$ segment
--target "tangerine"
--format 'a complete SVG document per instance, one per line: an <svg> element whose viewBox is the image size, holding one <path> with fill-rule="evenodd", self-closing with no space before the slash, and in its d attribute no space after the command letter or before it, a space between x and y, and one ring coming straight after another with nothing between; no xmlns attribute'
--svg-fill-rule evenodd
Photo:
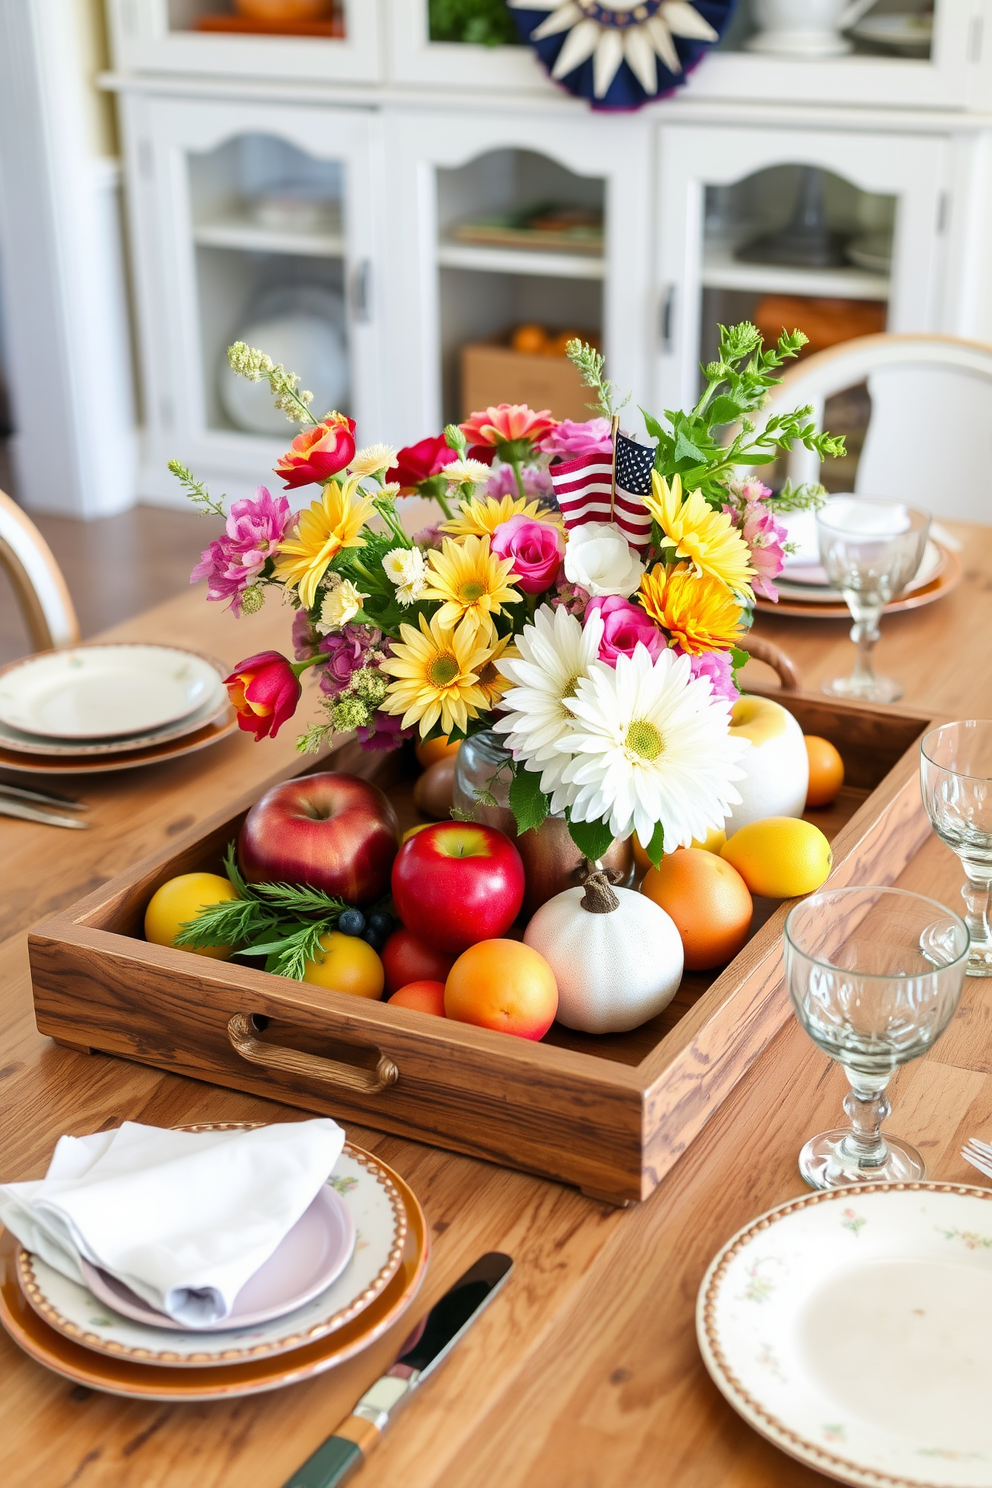
<svg viewBox="0 0 992 1488"><path fill-rule="evenodd" d="M751 893L739 872L714 852L699 848L688 848L674 852L663 859L660 868L652 868L645 877L641 891L667 912L675 923L683 942L686 969L692 971L706 970L725 963L738 953L747 940L753 912Z"/></svg>
<svg viewBox="0 0 992 1488"><path fill-rule="evenodd" d="M443 1017L445 1016L445 985L442 981L426 980L418 980L407 984L400 988L387 999L388 1003Z"/></svg>
<svg viewBox="0 0 992 1488"><path fill-rule="evenodd" d="M418 762L424 770L444 759L456 756L460 746L460 741L451 742L445 735L425 741L418 741L415 747L415 754Z"/></svg>
<svg viewBox="0 0 992 1488"><path fill-rule="evenodd" d="M840 753L832 743L823 737L806 735L805 744L809 762L809 783L806 801L807 808L826 806L833 802L842 787L844 779L844 764Z"/></svg>
<svg viewBox="0 0 992 1488"><path fill-rule="evenodd" d="M454 963L445 983L444 1007L447 1018L539 1041L552 1025L558 1006L557 982L549 964L535 949L515 940L492 939L478 942L463 952Z"/></svg>
<svg viewBox="0 0 992 1488"><path fill-rule="evenodd" d="M540 325L532 323L526 323L517 327L512 336L512 348L519 353L530 354L541 354L546 352L548 339L545 331Z"/></svg>
<svg viewBox="0 0 992 1488"><path fill-rule="evenodd" d="M365 941L355 936L346 935L339 931L332 931L321 936L319 941L324 957L308 961L302 980L340 992L375 1000L381 999L385 979L383 964L375 950Z"/></svg>

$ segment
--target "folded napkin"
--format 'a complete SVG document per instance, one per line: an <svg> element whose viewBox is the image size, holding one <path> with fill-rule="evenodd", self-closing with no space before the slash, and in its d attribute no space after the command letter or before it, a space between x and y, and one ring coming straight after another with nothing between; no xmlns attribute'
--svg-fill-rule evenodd
<svg viewBox="0 0 992 1488"><path fill-rule="evenodd" d="M43 1180L0 1185L0 1220L25 1246L70 1279L84 1284L80 1256L121 1280L149 1304L189 1327L206 1326L228 1317L239 1290L275 1250L324 1185L343 1149L344 1131L328 1117L245 1130L184 1132L126 1122L116 1129L79 1138L64 1135L57 1144L47 1174Z"/></svg>

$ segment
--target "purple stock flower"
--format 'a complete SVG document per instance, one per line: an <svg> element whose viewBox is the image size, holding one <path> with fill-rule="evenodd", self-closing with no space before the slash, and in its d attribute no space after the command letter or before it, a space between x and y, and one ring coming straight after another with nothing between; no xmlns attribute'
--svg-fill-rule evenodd
<svg viewBox="0 0 992 1488"><path fill-rule="evenodd" d="M494 468L484 490L484 495L499 500L504 496L509 495L516 498L519 494L512 465L506 463ZM522 467L521 474L525 494L528 499L553 498L553 489L549 472L530 465Z"/></svg>
<svg viewBox="0 0 992 1488"><path fill-rule="evenodd" d="M595 418L582 422L564 420L538 443L538 448L544 453L567 461L594 454L611 454L613 446L610 420L605 418Z"/></svg>
<svg viewBox="0 0 992 1488"><path fill-rule="evenodd" d="M415 727L402 728L400 715L392 715L379 711L375 711L371 725L359 727L357 731L363 749L374 751L384 751L396 748L415 734Z"/></svg>
<svg viewBox="0 0 992 1488"><path fill-rule="evenodd" d="M326 635L321 639L318 649L327 655L327 663L318 667L320 690L327 695L335 696L348 686L354 673L367 664L367 653L379 644L382 638L379 630L367 626L348 624L339 631Z"/></svg>
<svg viewBox="0 0 992 1488"><path fill-rule="evenodd" d="M259 576L267 559L276 551L292 515L288 500L283 496L273 499L266 487L260 486L253 497L234 501L226 520L224 535L212 541L202 553L200 562L191 573L190 582L194 583L205 577L208 581L207 600L229 600L231 609L238 615L241 611L241 595Z"/></svg>
<svg viewBox="0 0 992 1488"><path fill-rule="evenodd" d="M316 654L321 637L312 627L306 610L300 609L295 612L292 624L291 636L295 655L297 661L308 660Z"/></svg>

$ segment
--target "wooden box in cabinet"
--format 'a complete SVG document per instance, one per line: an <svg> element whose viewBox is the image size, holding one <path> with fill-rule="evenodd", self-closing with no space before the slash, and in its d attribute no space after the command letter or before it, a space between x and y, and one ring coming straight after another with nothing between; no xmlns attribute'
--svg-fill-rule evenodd
<svg viewBox="0 0 992 1488"><path fill-rule="evenodd" d="M573 364L567 357L517 352L510 347L489 343L470 343L461 348L461 408L463 417L468 418L474 411L502 403L525 404L536 410L549 409L555 418L583 421L590 416L588 406L591 395Z"/></svg>
<svg viewBox="0 0 992 1488"><path fill-rule="evenodd" d="M738 957L719 974L687 974L674 1002L663 1014L631 1033L598 1038L554 1027L541 1044L288 980L254 968L148 944L140 937L144 909L155 888L178 873L219 867L224 848L239 828L249 801L215 818L36 928L29 938L36 1021L41 1032L75 1048L101 1051L568 1182L619 1205L647 1197L791 1014L782 968L782 925L788 905L763 906L755 921L768 916ZM847 780L837 803L814 816L834 842L833 884L892 883L930 832L918 785L918 738L932 720L909 712L849 705L793 693L786 700L805 731L832 738L846 760ZM404 826L415 820L407 759L361 752L347 743L329 764L373 779L392 795Z"/></svg>

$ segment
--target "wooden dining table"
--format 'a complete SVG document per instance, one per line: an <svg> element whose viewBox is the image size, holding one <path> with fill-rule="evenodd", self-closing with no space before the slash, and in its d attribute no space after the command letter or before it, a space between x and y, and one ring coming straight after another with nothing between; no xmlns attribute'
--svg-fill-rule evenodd
<svg viewBox="0 0 992 1488"><path fill-rule="evenodd" d="M695 1300L707 1264L729 1237L763 1210L804 1193L796 1156L808 1135L839 1123L845 1078L791 1021L770 1043L647 1202L620 1210L556 1183L355 1126L347 1135L391 1163L419 1196L431 1230L431 1259L426 1281L410 1315L361 1355L306 1383L248 1399L206 1404L146 1403L99 1394L45 1371L0 1331L0 1481L12 1488L277 1488L330 1432L398 1351L413 1321L484 1251L505 1250L515 1262L507 1287L392 1427L357 1479L362 1488L711 1488L802 1488L824 1480L752 1432L709 1381L695 1341ZM1 818L0 991L0 1180L41 1177L58 1136L111 1128L126 1119L162 1125L210 1121L299 1119L288 1107L107 1056L59 1048L34 1028L25 930L252 789L258 792L301 767L291 723L274 742L234 736L206 752L139 771L65 779L58 784L88 802L91 830L77 833ZM953 526L965 573L957 590L934 605L884 619L877 662L905 685L905 703L927 715L992 717L992 528ZM950 1029L927 1057L907 1066L893 1079L891 1128L920 1147L936 1180L981 1181L959 1154L967 1135L992 1136L992 987L972 979ZM166 642L210 652L229 664L265 648L287 649L290 614L275 602L240 622L193 590L114 629L107 638ZM808 691L851 665L847 624L760 616L756 630L791 653ZM932 837L896 881L957 906L962 874L951 852Z"/></svg>

